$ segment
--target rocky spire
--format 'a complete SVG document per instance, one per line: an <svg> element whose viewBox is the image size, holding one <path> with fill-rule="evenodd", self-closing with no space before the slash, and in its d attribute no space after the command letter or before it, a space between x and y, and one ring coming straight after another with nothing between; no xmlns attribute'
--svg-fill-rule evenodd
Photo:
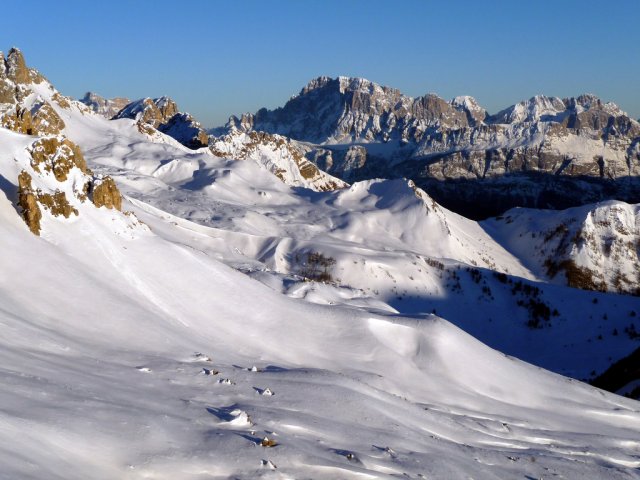
<svg viewBox="0 0 640 480"><path fill-rule="evenodd" d="M6 60L7 72L7 77L16 84L26 84L30 83L30 79L29 70L26 65L22 52L14 46L9 52Z"/></svg>
<svg viewBox="0 0 640 480"><path fill-rule="evenodd" d="M6 64L4 54L0 50L0 104L5 103L14 103L15 99L14 91L14 87L11 83L7 78Z"/></svg>

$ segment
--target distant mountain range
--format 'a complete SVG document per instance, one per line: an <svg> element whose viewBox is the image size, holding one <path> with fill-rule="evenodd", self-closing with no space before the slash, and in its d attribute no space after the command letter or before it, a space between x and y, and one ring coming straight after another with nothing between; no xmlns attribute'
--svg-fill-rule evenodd
<svg viewBox="0 0 640 480"><path fill-rule="evenodd" d="M515 206L560 209L611 199L640 203L640 124L614 104L605 102L591 94L563 99L538 95L491 115L472 97L462 96L447 101L431 93L414 99L393 88L381 86L362 78L320 77L313 80L281 108L231 117L225 126L209 130L210 138L200 124L189 113L179 113L175 102L166 97L141 99L124 104L127 98L106 99L89 92L81 101L97 113L109 118L136 118L141 129L156 129L171 136L187 147L195 149L209 145L219 152L237 151L236 145L278 135L298 157L304 156L307 172L313 166L320 172L347 182L376 178L410 178L443 205L470 218L480 219L499 214ZM272 164L274 173L284 171L270 158L246 148L249 157ZM339 184L334 180L314 181L318 188L327 189ZM253 132L263 135L250 140L246 135Z"/></svg>
<svg viewBox="0 0 640 480"><path fill-rule="evenodd" d="M563 99L538 95L490 116L472 97L458 97L448 102L433 94L412 99L396 89L381 86L362 78L320 77L311 82L281 108L232 117L224 127L211 130L212 134L259 131L282 135L309 145L306 157L322 170L349 182L372 178L410 177L446 206L468 216L477 218L499 213L513 206L563 208L616 197L631 202L640 201L640 124L612 103L607 103L590 94Z"/></svg>

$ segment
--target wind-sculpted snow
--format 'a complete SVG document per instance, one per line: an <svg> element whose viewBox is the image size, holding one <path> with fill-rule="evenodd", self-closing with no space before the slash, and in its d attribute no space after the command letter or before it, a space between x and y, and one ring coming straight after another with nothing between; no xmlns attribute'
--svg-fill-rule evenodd
<svg viewBox="0 0 640 480"><path fill-rule="evenodd" d="M640 421L637 404L505 357L435 316L412 319L382 315L345 307L316 305L284 296L215 260L209 255L142 230L127 237L114 232L114 222L89 214L70 225L51 224L44 239L30 235L21 225L10 202L0 201L2 248L15 254L3 258L2 305L2 376L5 387L0 394L3 427L0 454L4 474L11 478L168 478L305 476L315 478L386 477L391 474L445 478L467 475L484 478L555 473L567 477L633 478L638 464L637 425ZM183 229L184 242L193 234Z"/></svg>

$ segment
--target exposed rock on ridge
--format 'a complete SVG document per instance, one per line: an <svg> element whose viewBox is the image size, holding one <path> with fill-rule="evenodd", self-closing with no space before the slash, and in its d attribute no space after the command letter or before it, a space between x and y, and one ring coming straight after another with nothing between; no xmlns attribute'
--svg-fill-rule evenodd
<svg viewBox="0 0 640 480"><path fill-rule="evenodd" d="M280 135L272 135L262 132L252 132L246 133L237 132L214 139L210 147L213 154L220 157L226 157L238 160L252 160L260 164L288 185L309 188L318 191L326 191L348 187L346 183L321 171L312 163L305 158L305 146Z"/></svg>
<svg viewBox="0 0 640 480"><path fill-rule="evenodd" d="M162 97L154 99L148 98L135 101L128 104L113 117L114 119L125 118L135 119L141 132L152 136L155 129L172 137L182 144L192 149L207 147L209 139L207 133L197 121L188 113L180 113L176 103L168 97Z"/></svg>
<svg viewBox="0 0 640 480"><path fill-rule="evenodd" d="M555 282L578 288L640 295L640 205L631 205L621 202L610 201L600 204L574 208L558 212L523 209L510 210L502 217L486 221L489 227L506 233L508 248L523 260L542 277L546 277Z"/></svg>

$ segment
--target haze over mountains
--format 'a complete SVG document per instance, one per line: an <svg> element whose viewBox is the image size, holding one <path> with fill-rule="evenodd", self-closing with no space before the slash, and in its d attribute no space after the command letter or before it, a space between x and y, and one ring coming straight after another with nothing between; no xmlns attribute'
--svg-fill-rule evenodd
<svg viewBox="0 0 640 480"><path fill-rule="evenodd" d="M586 96L565 100L539 97L490 117L468 96L448 102L431 95L414 100L361 79L316 79L281 109L232 119L226 127L208 132L168 97L109 101L90 93L80 102L62 95L36 70L28 68L20 51L13 48L0 64L0 239L3 252L0 282L0 379L0 462L5 478L439 478L640 478L639 373L631 367L639 347L640 206L615 199L590 205L591 198L636 191L638 124L614 106ZM500 185L509 197L527 202L550 177L572 185L568 203L584 189L579 206L561 211L518 208L479 222L442 207L422 186L437 185L459 197ZM580 381L592 381L618 394L597 389Z"/></svg>

